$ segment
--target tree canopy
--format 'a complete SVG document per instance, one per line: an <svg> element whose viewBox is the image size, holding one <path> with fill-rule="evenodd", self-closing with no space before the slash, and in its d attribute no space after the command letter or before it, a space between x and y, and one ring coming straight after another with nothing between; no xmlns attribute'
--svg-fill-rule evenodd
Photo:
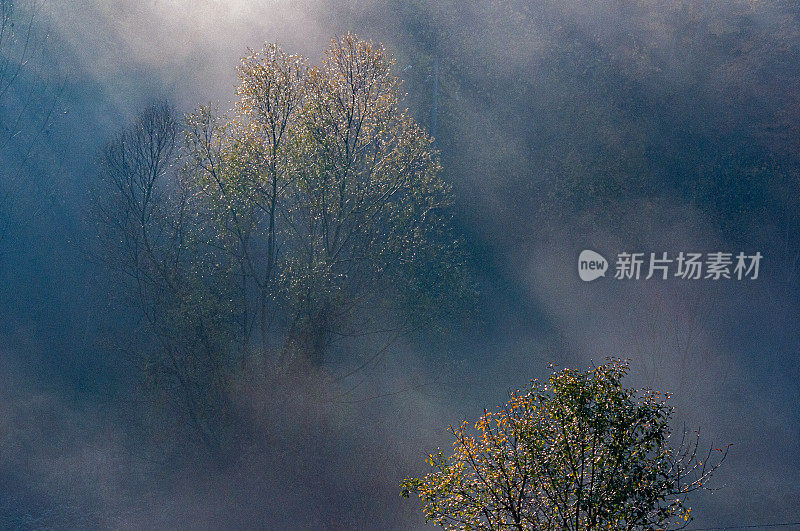
<svg viewBox="0 0 800 531"><path fill-rule="evenodd" d="M217 223L215 238L229 253L232 263L257 300L251 314L258 319L263 351L269 351L275 335L285 335L285 346L319 363L336 334L360 332L371 315L357 315L368 299L371 306L388 302L373 289L413 305L424 299L421 292L443 294L442 286L460 262L454 238L446 236L450 188L439 176L440 169L431 138L401 106L400 80L391 72L392 62L382 47L348 34L333 40L320 66L310 66L302 57L284 52L275 44L245 57L239 68L239 99L231 116L219 116L208 106L189 116L187 138L188 171L195 194ZM277 305L286 312L286 334L278 334L269 323ZM412 294L407 287L425 287Z"/></svg>
<svg viewBox="0 0 800 531"><path fill-rule="evenodd" d="M533 380L528 388L511 394L509 402L496 412L486 412L475 424L476 433L471 431L467 422L452 430L455 437L453 454L445 455L441 450L427 458L434 471L421 478L408 478L402 483L404 497L416 492L422 500L426 518L447 529L665 529L683 526L689 521L691 508L686 505L687 495L705 487L708 479L726 457L728 449L711 449L706 456L698 456L699 433L687 440L686 432L676 448L670 444L672 410L658 391L626 389L621 383L629 368L626 362L612 360L584 372L568 369L554 372L546 384Z"/></svg>

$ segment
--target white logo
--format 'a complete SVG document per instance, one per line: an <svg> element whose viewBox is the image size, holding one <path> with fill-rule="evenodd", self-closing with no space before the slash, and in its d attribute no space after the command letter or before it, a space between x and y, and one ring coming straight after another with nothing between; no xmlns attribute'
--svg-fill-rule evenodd
<svg viewBox="0 0 800 531"><path fill-rule="evenodd" d="M588 282L604 276L608 268L608 263L604 257L595 251L589 250L583 250L580 254L578 260L578 270L581 280Z"/></svg>
<svg viewBox="0 0 800 531"><path fill-rule="evenodd" d="M741 281L745 279L754 280L759 278L760 263L764 257L759 251L749 255L744 252L682 252L676 255L665 252L650 253L640 252L622 252L617 254L613 279L618 280L635 280L657 278L664 280L675 278L683 280L707 280L718 281L723 279ZM609 264L603 256L593 250L583 250L578 257L578 270L580 278L584 281L589 282L606 275Z"/></svg>

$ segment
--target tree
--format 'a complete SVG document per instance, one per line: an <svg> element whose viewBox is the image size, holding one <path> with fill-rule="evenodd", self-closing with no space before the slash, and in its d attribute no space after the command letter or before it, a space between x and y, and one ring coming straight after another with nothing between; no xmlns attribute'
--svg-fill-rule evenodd
<svg viewBox="0 0 800 531"><path fill-rule="evenodd" d="M105 261L127 278L124 287L144 317L154 344L145 349L144 364L159 391L186 409L193 424L210 439L207 422L225 403L230 381L244 374L274 377L284 368L321 367L335 339L382 335L389 341L447 308L448 301L457 301L462 257L448 222L450 189L442 179L430 138L400 106L399 81L390 72L391 62L382 48L349 35L333 40L321 66L313 67L272 45L245 58L239 68L239 98L230 116L221 115L211 106L202 107L186 118L183 144L180 125L169 104L151 105L108 144L99 161L104 187L98 196L97 209Z"/></svg>
<svg viewBox="0 0 800 531"><path fill-rule="evenodd" d="M30 68L29 63L37 58L37 52L44 52L46 36L37 32L37 19L39 4L35 1L22 1L0 0L0 224L15 204L12 197L23 183L20 174L30 161L42 134L50 123L58 100L60 89L54 90L48 87L49 83L36 68ZM0 242L4 235L4 227L0 226Z"/></svg>
<svg viewBox="0 0 800 531"><path fill-rule="evenodd" d="M188 417L189 421L209 446L214 446L210 422L218 418L230 369L226 359L233 350L235 334L228 294L232 289L229 278L215 267L218 262L213 248L203 245L204 235L182 175L178 141L180 128L173 108L166 102L146 107L131 125L121 130L104 148L100 160L105 186L96 202L96 213L100 228L101 258L115 271L122 274L120 281L134 306L139 309L153 340L144 346L140 361L148 379L168 401L178 404Z"/></svg>
<svg viewBox="0 0 800 531"><path fill-rule="evenodd" d="M378 307L401 307L409 317L420 303L437 299L426 310L444 307L441 296L454 284L461 261L456 240L448 232L447 206L451 203L449 186L439 177L439 167L431 139L400 106L400 81L391 72L392 63L383 48L349 34L333 40L320 66L310 66L299 56L287 54L274 44L245 58L239 68L239 96L232 117L220 117L206 106L190 117L188 135L189 171L197 196L218 222L217 243L227 251L242 280L243 313L259 323L261 347L265 355L277 346L282 353L300 356L320 365L336 337L351 337L377 328L374 323Z"/></svg>
<svg viewBox="0 0 800 531"><path fill-rule="evenodd" d="M487 412L474 424L478 434L471 433L466 422L454 430L454 453L447 457L440 451L427 459L435 471L421 478L408 478L402 483L404 497L416 492L424 503L425 518L447 529L658 529L679 528L689 523L691 510L686 504L688 494L706 488L706 481L725 459L728 449L718 449L719 457L712 463L712 449L704 458L698 457L699 435L688 441L685 433L677 449L669 445L671 410L657 392L650 389L634 390L623 387L622 380L628 371L627 362L611 360L585 372L567 369L555 372L544 386L535 379L528 388L512 394L508 403L496 413Z"/></svg>

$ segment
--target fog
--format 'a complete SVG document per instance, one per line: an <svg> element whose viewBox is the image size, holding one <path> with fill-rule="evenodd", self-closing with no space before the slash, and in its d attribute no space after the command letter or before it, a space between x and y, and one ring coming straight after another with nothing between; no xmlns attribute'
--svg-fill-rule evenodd
<svg viewBox="0 0 800 531"><path fill-rule="evenodd" d="M32 45L22 74L0 99L0 191L9 193L0 217L0 526L11 528L126 528L425 529L417 501L400 498L400 480L426 472L425 456L451 444L446 428L506 402L509 392L550 374L549 363L583 369L612 355L631 359L629 386L653 386L673 394L674 427L701 428L704 445L733 445L714 482L721 490L692 498L693 529L800 522L799 446L800 252L800 10L790 1L720 2L628 1L371 2L18 0L16 17L31 22ZM170 99L182 113L212 101L229 110L235 97L237 63L248 51L272 42L317 61L333 36L349 31L382 44L394 58L412 116L435 135L445 179L454 187L456 231L463 237L477 292L476 309L468 316L450 318L438 331L402 338L383 351L384 337L347 346L323 367L250 386L244 377L229 392L251 433L212 455L175 421L175 413L151 399L131 350L147 341L142 317L127 304L114 274L98 258L92 203L100 191L99 149L149 102ZM614 280L613 261L620 252L717 252L763 253L758 280ZM611 262L607 278L582 283L575 268L582 249L595 249ZM21 53L19 41L0 50L6 57Z"/></svg>

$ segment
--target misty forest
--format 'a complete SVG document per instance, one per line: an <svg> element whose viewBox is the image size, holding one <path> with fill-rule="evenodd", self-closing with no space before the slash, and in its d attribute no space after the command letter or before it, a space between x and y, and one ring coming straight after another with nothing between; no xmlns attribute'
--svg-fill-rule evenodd
<svg viewBox="0 0 800 531"><path fill-rule="evenodd" d="M0 529L800 529L800 5L792 0L498 0L494 1L154 0L0 0Z"/></svg>

